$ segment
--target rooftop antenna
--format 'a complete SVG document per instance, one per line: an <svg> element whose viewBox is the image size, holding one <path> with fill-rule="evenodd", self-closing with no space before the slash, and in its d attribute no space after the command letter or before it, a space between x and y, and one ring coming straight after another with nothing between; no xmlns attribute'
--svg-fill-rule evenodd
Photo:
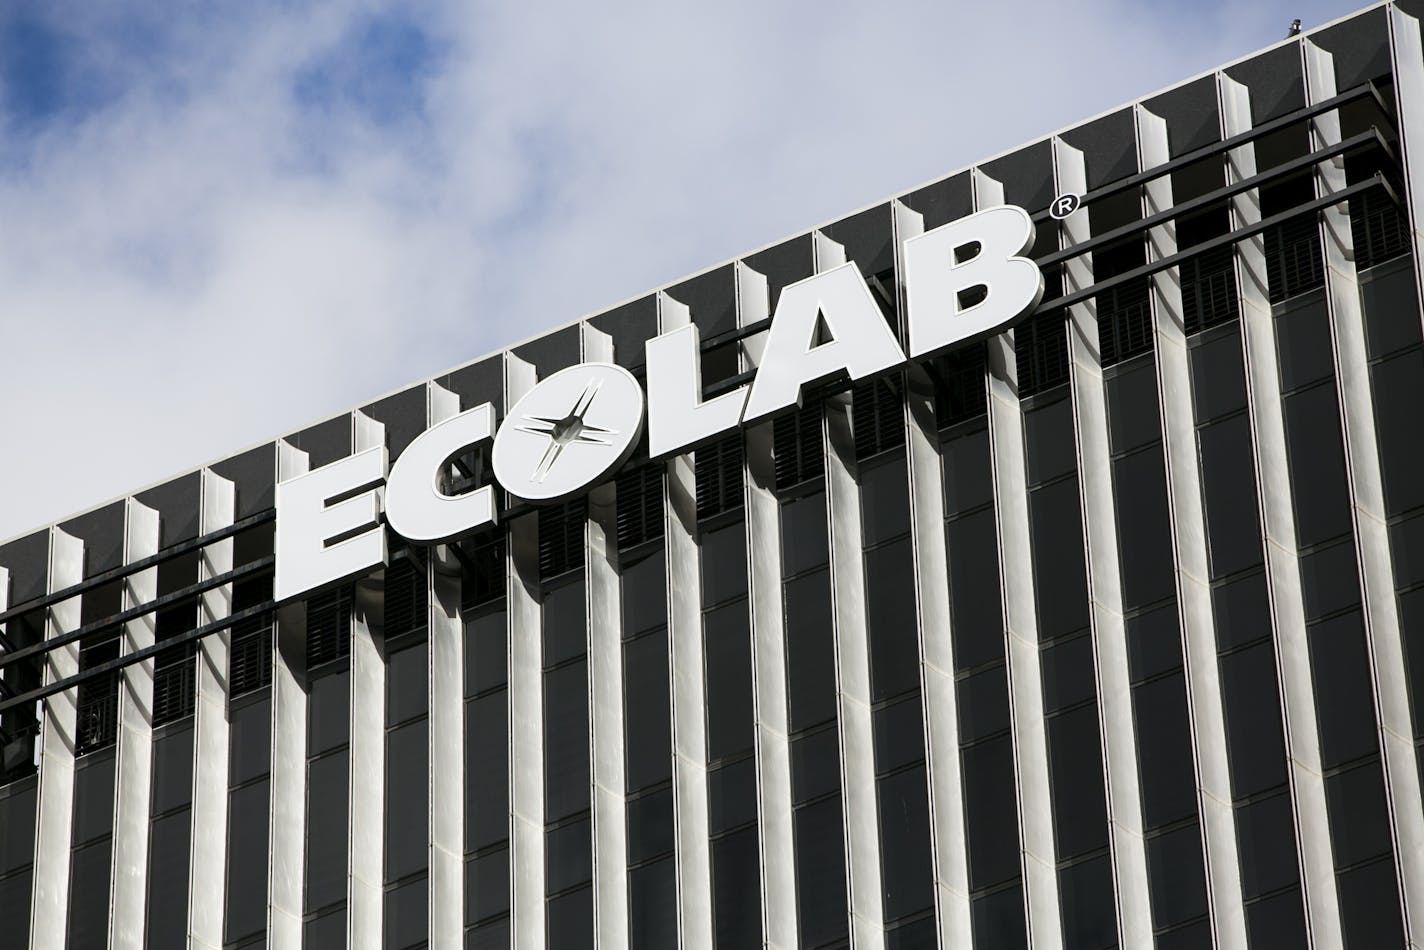
<svg viewBox="0 0 1424 950"><path fill-rule="evenodd" d="M1287 38L1293 37L1299 35L1301 32L1301 19L1296 18L1292 20L1288 30Z"/></svg>

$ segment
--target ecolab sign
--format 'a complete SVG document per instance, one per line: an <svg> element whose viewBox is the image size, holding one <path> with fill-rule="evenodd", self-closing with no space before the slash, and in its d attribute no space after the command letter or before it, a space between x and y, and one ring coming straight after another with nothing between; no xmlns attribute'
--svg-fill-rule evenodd
<svg viewBox="0 0 1424 950"><path fill-rule="evenodd" d="M454 540L496 520L495 497L492 484L455 496L444 493L450 459L491 440L494 478L515 498L537 503L563 499L608 479L627 459L639 441L646 418L650 457L673 455L721 433L771 417L798 404L804 388L842 373L856 381L1006 328L1036 307L1044 290L1041 272L1024 254L1034 243L1034 227L1029 214L1020 207L999 205L903 241L901 260L907 297L907 353L900 345L855 264L850 262L785 287L777 303L756 376L750 383L706 401L702 399L699 335L693 324L646 341L646 393L627 369L604 363L578 364L541 380L511 408L496 432L494 406L482 404L436 424L417 437L390 467L385 447L368 450L277 485L275 600L283 602L325 585L366 572L388 560L382 520L407 540L426 544Z"/></svg>

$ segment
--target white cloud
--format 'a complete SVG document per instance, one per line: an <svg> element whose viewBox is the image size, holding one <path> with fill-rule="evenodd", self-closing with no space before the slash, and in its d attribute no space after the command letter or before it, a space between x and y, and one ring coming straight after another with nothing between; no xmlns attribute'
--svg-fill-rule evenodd
<svg viewBox="0 0 1424 950"><path fill-rule="evenodd" d="M898 191L1276 40L1302 5L1226 3L1201 9L1121 3L1066 4L1034 0L1014 4L797 2L777 4L416 4L399 10L422 27L435 54L408 82L394 82L374 106L342 91L392 78L356 68L372 16L389 27L393 13L377 2L255 6L160 24L52 13L76 38L83 74L100 83L90 106L12 127L0 149L0 410L8 459L0 467L0 539L220 456ZM327 83L315 101L302 99L300 79L325 62ZM1313 23L1346 10L1320 1Z"/></svg>

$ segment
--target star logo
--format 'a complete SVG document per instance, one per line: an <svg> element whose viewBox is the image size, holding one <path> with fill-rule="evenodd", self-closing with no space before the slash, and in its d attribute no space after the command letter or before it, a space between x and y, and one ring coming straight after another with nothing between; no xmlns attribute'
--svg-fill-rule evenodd
<svg viewBox="0 0 1424 950"><path fill-rule="evenodd" d="M554 501L587 489L623 464L632 453L641 435L644 417L644 397L641 385L627 370L609 363L586 363L564 369L536 383L507 413L509 424L499 427L491 455L497 481L516 498L534 502Z"/></svg>
<svg viewBox="0 0 1424 950"><path fill-rule="evenodd" d="M549 437L549 443L540 458L531 477L534 482L541 484L566 447L576 444L609 446L613 443L606 437L617 435L617 430L597 425L587 421L586 417L602 384L602 379L593 379L588 381L571 411L561 418L536 415L524 416L524 423L515 426L517 430Z"/></svg>

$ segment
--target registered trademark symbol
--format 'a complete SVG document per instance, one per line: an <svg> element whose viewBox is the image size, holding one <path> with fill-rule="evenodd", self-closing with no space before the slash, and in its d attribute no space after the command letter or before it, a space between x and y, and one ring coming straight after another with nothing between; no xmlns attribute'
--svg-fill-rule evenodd
<svg viewBox="0 0 1424 950"><path fill-rule="evenodd" d="M1071 193L1065 193L1055 198L1050 205L1049 213L1052 218L1059 220L1066 218L1079 208L1081 204L1081 196Z"/></svg>

